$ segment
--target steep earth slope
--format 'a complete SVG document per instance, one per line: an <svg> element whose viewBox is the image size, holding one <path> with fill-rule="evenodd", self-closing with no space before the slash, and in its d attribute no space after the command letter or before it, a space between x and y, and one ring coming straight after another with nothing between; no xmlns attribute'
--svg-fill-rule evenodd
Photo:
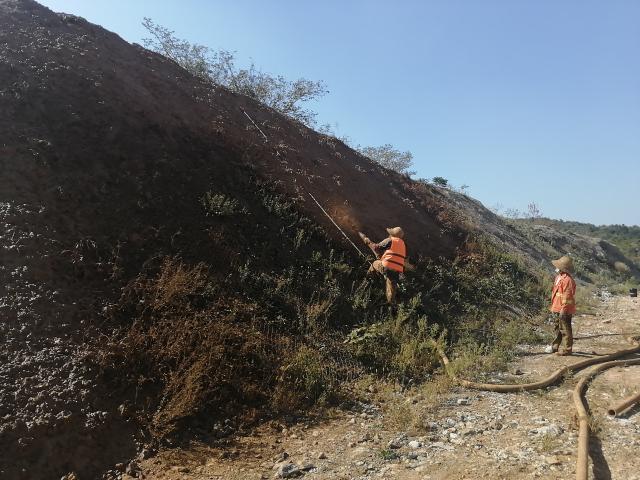
<svg viewBox="0 0 640 480"><path fill-rule="evenodd" d="M203 84L171 62L77 17L56 14L30 0L1 0L0 5L0 213L1 229L0 310L2 318L0 455L3 473L9 477L36 478L72 470L89 476L137 449L129 433L135 430L87 360L87 348L98 336L122 290L147 264L164 255L176 255L188 263L207 262L223 277L233 263L244 263L251 253L256 263L271 264L288 253L265 245L265 234L275 240L282 227L273 224L263 230L253 216L253 234L243 218L245 233L233 232L241 220L208 217L200 202L207 191L240 200L259 182L268 182L295 202L297 207L338 238L334 228L305 194L311 191L353 237L358 227L375 236L391 223L405 226L415 255L452 257L463 238L445 207L432 199L427 188L415 193L407 179L381 168L331 138L316 133L244 97ZM269 136L268 144L244 112ZM245 206L235 216L247 216Z"/></svg>
<svg viewBox="0 0 640 480"><path fill-rule="evenodd" d="M198 81L172 62L78 17L54 13L30 0L0 0L0 332L3 348L0 352L0 474L10 478L53 478L74 470L82 478L95 478L108 467L132 456L147 433L138 431L142 424L166 429L169 423L217 408L250 412L269 401L274 385L287 376L279 370L282 352L299 351L322 361L335 346L325 338L305 350L297 350L312 328L323 331L351 327L359 317L373 323L383 314L370 304L370 287L359 283L366 267L307 194L317 197L352 239L359 228L376 238L390 224L405 227L412 259L451 259L464 250L468 235L482 228L466 224L466 214L437 190L381 168L333 138L319 134L247 98ZM422 271L411 295L423 294L436 319L459 292L458 285L429 279ZM511 231L509 241L525 252L526 242ZM486 283L497 278L476 267Z"/></svg>

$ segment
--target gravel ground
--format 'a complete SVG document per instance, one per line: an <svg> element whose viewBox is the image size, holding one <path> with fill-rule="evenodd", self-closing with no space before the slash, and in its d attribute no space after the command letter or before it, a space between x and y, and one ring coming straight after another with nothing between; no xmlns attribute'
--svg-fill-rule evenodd
<svg viewBox="0 0 640 480"><path fill-rule="evenodd" d="M323 420L297 422L291 425L269 423L258 428L249 435L231 435L225 443L198 442L188 449L167 449L141 463L143 477L156 479L261 479L302 477L312 479L400 479L441 480L489 478L504 479L525 478L568 479L575 474L577 427L571 393L580 374L556 387L528 393L508 394L469 391L453 387L436 405L428 404L419 391L391 393L392 402L376 403L381 397L371 393L371 401L349 412L334 412ZM640 367L610 369L594 379L587 392L587 398L599 431L591 440L591 470L595 478L638 480L640 465L637 454L640 449L640 407L615 420L606 415L606 405L637 390L640 380ZM577 317L574 321L576 357L559 357L542 353L544 346L524 346L519 357L502 381L537 378L584 357L611 352L628 346L621 333L639 333L640 306L636 298L605 298L595 315ZM399 400L409 406L411 412L418 412L420 427L405 431L394 430L386 420Z"/></svg>

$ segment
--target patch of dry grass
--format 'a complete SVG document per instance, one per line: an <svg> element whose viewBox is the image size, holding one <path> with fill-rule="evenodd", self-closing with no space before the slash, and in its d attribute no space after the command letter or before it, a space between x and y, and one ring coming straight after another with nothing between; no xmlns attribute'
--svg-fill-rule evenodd
<svg viewBox="0 0 640 480"><path fill-rule="evenodd" d="M545 453L550 453L556 450L560 447L560 443L558 439L553 435L549 434L545 434L538 439L537 443L537 447L540 452Z"/></svg>
<svg viewBox="0 0 640 480"><path fill-rule="evenodd" d="M454 383L447 375L437 375L431 379L401 394L393 389L388 385L383 389L378 391L378 398L383 405L385 427L399 431L405 431L409 433L423 433L428 419L441 408L443 404L448 398Z"/></svg>

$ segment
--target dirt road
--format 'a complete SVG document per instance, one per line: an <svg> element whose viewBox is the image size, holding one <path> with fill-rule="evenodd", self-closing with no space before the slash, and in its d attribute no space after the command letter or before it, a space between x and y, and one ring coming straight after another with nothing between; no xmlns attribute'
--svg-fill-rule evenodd
<svg viewBox="0 0 640 480"><path fill-rule="evenodd" d="M580 373L558 386L537 392L512 394L467 391L456 387L440 392L432 385L404 392L377 385L363 388L365 401L349 412L337 411L315 420L301 421L291 425L271 422L256 429L249 436L233 437L225 447L212 447L210 443L196 443L189 449L166 450L138 463L145 478L172 479L255 479L303 477L311 479L398 479L443 480L488 478L501 479L535 478L556 479L574 478L576 457L577 431L571 393ZM590 467L592 479L640 480L640 406L619 418L608 418L606 406L640 389L640 366L609 369L594 380L586 394L594 419L592 427L598 433L591 438ZM542 354L544 346L523 346L509 374L497 375L494 380L510 383L540 378L565 364L628 347L623 334L640 333L640 302L636 299L616 297L602 302L595 315L582 316L574 320L575 345L573 358Z"/></svg>

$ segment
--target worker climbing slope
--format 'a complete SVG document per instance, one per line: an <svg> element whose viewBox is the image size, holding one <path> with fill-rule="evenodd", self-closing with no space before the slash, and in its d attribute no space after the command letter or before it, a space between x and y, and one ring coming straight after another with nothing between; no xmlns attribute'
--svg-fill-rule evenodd
<svg viewBox="0 0 640 480"><path fill-rule="evenodd" d="M564 256L559 259L551 262L556 268L556 274L552 291L550 311L554 317L555 324L554 328L556 337L551 346L546 349L546 353L556 353L559 355L571 355L573 342L572 325L572 317L576 310L575 296L576 288L576 284L571 275L573 272L573 263L571 257Z"/></svg>
<svg viewBox="0 0 640 480"><path fill-rule="evenodd" d="M367 273L369 275L374 274L375 271L385 277L387 302L392 305L395 304L397 287L400 276L404 271L407 254L406 247L404 240L404 233L401 227L394 227L385 229L390 236L378 243L372 242L367 236L360 232L358 234L364 242L373 252L377 258L371 265Z"/></svg>

